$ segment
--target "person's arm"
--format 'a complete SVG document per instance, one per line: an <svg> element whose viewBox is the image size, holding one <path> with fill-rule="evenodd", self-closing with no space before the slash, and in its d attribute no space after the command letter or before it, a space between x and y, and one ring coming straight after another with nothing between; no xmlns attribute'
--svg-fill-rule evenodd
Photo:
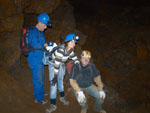
<svg viewBox="0 0 150 113"><path fill-rule="evenodd" d="M62 61L62 59L64 55L64 50L60 48L61 49L56 50L54 54L55 54L54 68L54 75L57 76L60 65Z"/></svg>
<svg viewBox="0 0 150 113"><path fill-rule="evenodd" d="M106 95L104 91L103 90L103 83L102 83L100 75L96 77L95 76L94 80L97 85L98 90L100 95L100 98L105 99Z"/></svg>
<svg viewBox="0 0 150 113"><path fill-rule="evenodd" d="M78 85L76 80L72 79L70 79L70 84L73 89L77 92L81 91L80 87Z"/></svg>
<svg viewBox="0 0 150 113"><path fill-rule="evenodd" d="M73 61L74 64L79 63L80 63L78 58L77 55L76 57L74 52L73 49L70 53L69 58L73 60L74 62Z"/></svg>
<svg viewBox="0 0 150 113"><path fill-rule="evenodd" d="M101 79L101 76L100 75L94 78L94 82L96 83L98 90L99 91L103 91L103 83Z"/></svg>
<svg viewBox="0 0 150 113"><path fill-rule="evenodd" d="M60 65L60 64L62 61L62 59L64 55L64 52L61 48L57 50L54 52L55 57L54 66L54 77L51 82L51 85L56 85L57 81L57 77Z"/></svg>
<svg viewBox="0 0 150 113"><path fill-rule="evenodd" d="M96 68L95 64L91 63L90 62L91 67L94 77L94 82L96 83L98 91L103 91L103 82L102 82L99 70Z"/></svg>
<svg viewBox="0 0 150 113"><path fill-rule="evenodd" d="M83 103L85 102L85 96L83 92L80 88L75 78L77 78L75 76L77 75L75 75L77 72L77 68L79 64L72 67L74 68L71 70L70 77L70 84L73 89L77 95L77 101L82 104Z"/></svg>
<svg viewBox="0 0 150 113"><path fill-rule="evenodd" d="M70 79L69 79L71 87L77 92L81 91L81 90L76 80L76 77L79 70L78 71L79 64L75 65L73 65L71 71L69 75Z"/></svg>
<svg viewBox="0 0 150 113"><path fill-rule="evenodd" d="M95 65L93 65L94 68L93 69L95 70L95 74L96 76L94 78L94 82L96 83L98 91L100 95L100 98L104 100L106 96L106 95L103 89L103 82L102 82L100 74L98 70L97 70Z"/></svg>

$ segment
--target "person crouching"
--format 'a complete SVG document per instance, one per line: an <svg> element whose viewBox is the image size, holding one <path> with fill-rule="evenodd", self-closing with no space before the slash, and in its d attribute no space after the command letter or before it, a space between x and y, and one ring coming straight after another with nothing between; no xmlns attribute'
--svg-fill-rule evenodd
<svg viewBox="0 0 150 113"><path fill-rule="evenodd" d="M95 100L94 109L100 113L106 113L106 111L102 109L102 99L105 99L106 94L105 93L103 90L103 84L101 80L101 76L99 72L94 64L90 62L91 56L91 55L90 51L87 51L86 50L82 51L80 62L82 63L80 63L75 65L72 67L69 77L70 75L70 84L72 87L76 98L82 109L81 108L81 113L87 113L88 103L87 105L87 100L84 94L84 92L85 92L91 96L94 97ZM97 84L95 85L94 86L94 81Z"/></svg>

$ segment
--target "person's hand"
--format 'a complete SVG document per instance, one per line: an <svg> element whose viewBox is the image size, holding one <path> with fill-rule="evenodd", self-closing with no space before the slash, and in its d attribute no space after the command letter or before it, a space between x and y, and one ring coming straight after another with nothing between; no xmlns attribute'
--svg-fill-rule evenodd
<svg viewBox="0 0 150 113"><path fill-rule="evenodd" d="M77 91L77 99L79 103L84 103L85 99L85 95L84 95L83 91L79 91L78 93Z"/></svg>
<svg viewBox="0 0 150 113"><path fill-rule="evenodd" d="M99 94L100 94L100 98L102 98L104 100L106 96L106 95L104 91L100 91Z"/></svg>
<svg viewBox="0 0 150 113"><path fill-rule="evenodd" d="M51 84L51 85L55 86L57 82L57 76L56 76L52 79Z"/></svg>
<svg viewBox="0 0 150 113"><path fill-rule="evenodd" d="M49 45L46 43L45 42L44 47L47 47Z"/></svg>

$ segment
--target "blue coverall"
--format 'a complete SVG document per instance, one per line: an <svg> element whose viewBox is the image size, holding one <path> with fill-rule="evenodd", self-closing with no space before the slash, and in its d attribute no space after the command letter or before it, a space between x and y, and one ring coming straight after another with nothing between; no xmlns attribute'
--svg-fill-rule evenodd
<svg viewBox="0 0 150 113"><path fill-rule="evenodd" d="M33 87L34 99L40 102L44 100L44 92L45 94L44 87L44 65L42 61L42 59L44 52L40 50L34 50L36 51L29 52L28 56L28 60L29 66L32 72L33 77L32 75ZM39 31L36 26L33 26L35 29L31 29L29 32L28 44L32 46L34 48L43 48L45 43L45 38L43 34L43 31ZM35 28L36 29L38 30L36 32Z"/></svg>

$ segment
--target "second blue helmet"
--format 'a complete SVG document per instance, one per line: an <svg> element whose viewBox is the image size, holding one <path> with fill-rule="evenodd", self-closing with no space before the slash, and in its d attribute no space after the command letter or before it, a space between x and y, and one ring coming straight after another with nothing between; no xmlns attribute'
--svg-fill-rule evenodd
<svg viewBox="0 0 150 113"><path fill-rule="evenodd" d="M70 41L72 40L76 41L74 42L77 43L79 39L79 36L77 36L73 33L70 33L72 34L68 34L65 38L65 42L64 40L65 43Z"/></svg>
<svg viewBox="0 0 150 113"><path fill-rule="evenodd" d="M51 26L50 20L49 16L45 13L41 13L37 18L37 20L48 26Z"/></svg>

